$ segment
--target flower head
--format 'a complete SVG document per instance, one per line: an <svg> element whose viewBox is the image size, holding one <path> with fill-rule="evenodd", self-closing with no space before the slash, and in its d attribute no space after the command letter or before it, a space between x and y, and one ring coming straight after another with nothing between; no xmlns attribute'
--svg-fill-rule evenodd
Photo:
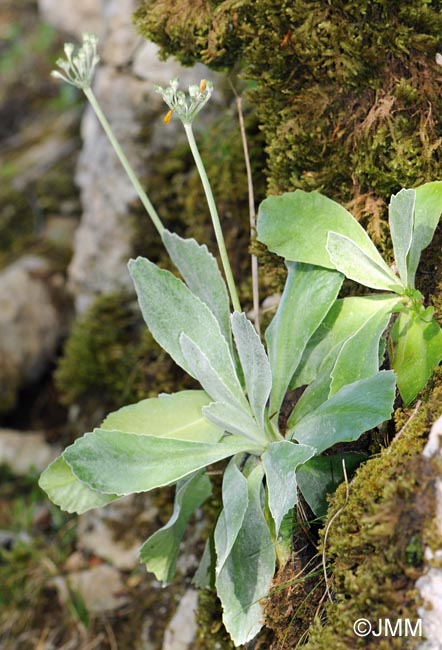
<svg viewBox="0 0 442 650"><path fill-rule="evenodd" d="M62 72L55 70L51 72L51 76L61 79L72 85L84 90L90 87L95 68L99 61L97 53L97 46L98 40L96 36L87 33L83 35L83 42L76 55L73 43L67 43L63 46L66 57L58 59L56 63Z"/></svg>
<svg viewBox="0 0 442 650"><path fill-rule="evenodd" d="M192 123L196 116L205 105L209 99L213 91L213 83L202 79L199 85L190 85L188 95L182 91L178 89L179 79L175 78L170 81L169 86L165 89L157 85L154 86L155 91L162 95L163 99L170 109L166 116L164 121L168 123L174 113L179 117L184 124L188 124Z"/></svg>

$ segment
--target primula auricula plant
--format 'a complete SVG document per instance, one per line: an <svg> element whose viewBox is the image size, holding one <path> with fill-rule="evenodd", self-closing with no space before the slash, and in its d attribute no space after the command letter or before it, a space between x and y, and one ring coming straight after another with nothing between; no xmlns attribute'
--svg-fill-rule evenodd
<svg viewBox="0 0 442 650"><path fill-rule="evenodd" d="M241 310L212 193L192 132L192 120L207 101L213 88L207 81L191 88L187 97L174 79L167 89L158 88L170 109L165 121L176 115L183 123L205 189L227 284L207 247L166 230L127 162L89 86L97 60L95 39L87 35L80 53L74 56L72 46L66 46L67 60L59 63L64 74L55 73L85 92L162 238L163 243L183 280L141 257L128 263L143 316L154 338L188 374L200 382L201 390L190 390L143 400L108 415L100 427L80 438L57 458L42 475L39 483L53 501L67 511L80 513L109 503L118 497L176 483L174 510L170 521L147 540L141 549L141 560L165 584L173 578L181 539L190 516L209 496L212 490L206 466L230 458L223 475L222 507L195 579L197 586L214 585L222 604L224 623L236 645L250 641L262 627L261 599L268 593L277 563L287 558L287 528L300 490L316 516L325 514L325 496L344 459L348 467L360 461L358 454L322 454L338 443L353 441L391 416L395 394L395 371L379 369L384 357L384 333L394 312L399 312L390 336L391 364L398 375L399 389L406 404L413 400L442 356L442 333L413 284L421 251L430 243L442 209L442 182L431 183L393 195L390 206L390 224L398 276L387 266L362 228L343 207L317 193L296 192L266 199L261 205L258 226L259 239L287 260L288 276L278 309L265 335L266 349L246 315ZM345 276L384 293L356 297L337 298ZM300 386L306 387L299 400L291 405L286 392ZM280 418L282 405L289 416Z"/></svg>

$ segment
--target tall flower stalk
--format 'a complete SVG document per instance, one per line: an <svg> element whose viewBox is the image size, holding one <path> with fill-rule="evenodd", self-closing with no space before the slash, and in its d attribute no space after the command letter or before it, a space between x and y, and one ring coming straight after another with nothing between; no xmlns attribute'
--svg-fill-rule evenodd
<svg viewBox="0 0 442 650"><path fill-rule="evenodd" d="M211 187L193 132L192 123L196 116L209 100L214 87L210 81L202 80L199 85L189 85L189 97L182 91L178 90L178 79L174 78L166 89L156 85L155 89L163 98L169 109L164 121L168 123L174 114L182 121L192 154L199 173L206 197L218 247L225 276L233 307L236 311L240 312L241 308L233 275L227 252L218 212Z"/></svg>
<svg viewBox="0 0 442 650"><path fill-rule="evenodd" d="M227 252L224 238L216 205L209 180L194 137L191 123L184 123L184 127L192 154L200 176L205 193L213 225L228 288L235 311L241 312L241 308Z"/></svg>
<svg viewBox="0 0 442 650"><path fill-rule="evenodd" d="M199 85L190 85L188 98L183 91L178 89L178 79L173 79L166 89L156 85L155 90L160 93L170 109L164 120L167 124L174 113L180 118L183 123L188 140L204 189L213 225L231 301L235 311L240 312L241 308L228 256L218 213L212 191L192 130L192 123L196 116L209 100L213 90L213 85L210 81L202 80ZM103 128L115 152L134 187L142 203L161 237L165 230L163 223L137 178L129 162L114 135L112 129L99 104L91 88L91 83L95 69L100 60L97 51L98 39L93 35L84 33L82 45L76 54L73 43L64 44L65 58L57 60L57 66L61 69L51 72L53 77L61 79L83 91Z"/></svg>
<svg viewBox="0 0 442 650"><path fill-rule="evenodd" d="M83 43L76 54L74 54L74 44L66 43L64 49L66 58L57 60L57 66L63 71L53 70L51 76L61 79L83 91L103 128L115 152L134 187L141 201L161 237L165 229L160 218L137 178L134 171L114 135L112 129L99 104L91 88L91 83L95 69L100 60L97 54L97 45L98 39L92 34L83 34Z"/></svg>

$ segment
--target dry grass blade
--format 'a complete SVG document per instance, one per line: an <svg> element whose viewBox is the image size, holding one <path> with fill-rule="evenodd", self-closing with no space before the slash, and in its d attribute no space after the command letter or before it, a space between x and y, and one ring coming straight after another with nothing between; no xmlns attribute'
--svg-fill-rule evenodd
<svg viewBox="0 0 442 650"><path fill-rule="evenodd" d="M347 505L349 497L349 486L345 463L345 459L342 459L342 463L345 483L346 485L346 496L344 504L336 511L329 521L326 527L324 536L322 556L322 561L324 577L325 581L326 593L330 601L330 602L334 602L329 588L327 572L326 561L326 546L327 542L328 534L332 525L335 520L341 513Z"/></svg>

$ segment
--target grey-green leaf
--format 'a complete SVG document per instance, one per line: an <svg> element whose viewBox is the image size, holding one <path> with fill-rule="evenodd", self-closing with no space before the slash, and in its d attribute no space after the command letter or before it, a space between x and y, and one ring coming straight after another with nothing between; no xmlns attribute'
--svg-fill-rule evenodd
<svg viewBox="0 0 442 650"><path fill-rule="evenodd" d="M270 393L272 385L272 376L269 361L265 350L255 329L244 313L235 312L231 317L233 333L241 364L243 369L248 397L253 413L259 425L264 428L264 412Z"/></svg>
<svg viewBox="0 0 442 650"><path fill-rule="evenodd" d="M295 405L287 421L287 429L291 429L302 419L314 411L324 402L328 399L332 378L331 380L330 371L326 371L321 374L313 381L308 385Z"/></svg>
<svg viewBox="0 0 442 650"><path fill-rule="evenodd" d="M347 277L365 286L376 289L391 291L398 293L404 293L404 287L399 278L393 274L387 265L376 251L376 255L370 256L365 253L365 251L349 238L338 233L330 231L328 235L327 244L327 250L334 267Z"/></svg>
<svg viewBox="0 0 442 650"><path fill-rule="evenodd" d="M396 372L398 388L405 405L409 404L417 395L427 382L435 368L442 361L442 331L439 325L434 319L427 321L421 318L419 314L411 310L404 310L398 317L390 333L391 344L391 365Z"/></svg>
<svg viewBox="0 0 442 650"><path fill-rule="evenodd" d="M191 292L200 298L210 309L217 319L223 334L227 341L231 342L230 317L230 310L229 299L225 283L220 272L216 259L208 250L207 245L200 245L193 239L184 239L164 229L163 234L163 242L172 260L184 279Z"/></svg>
<svg viewBox="0 0 442 650"><path fill-rule="evenodd" d="M225 384L223 380L217 373L211 364L208 358L194 341L185 334L181 334L179 341L183 355L191 370L193 376L195 376L212 400L217 400L236 405L247 413L250 413L250 408L238 380L235 392Z"/></svg>
<svg viewBox="0 0 442 650"><path fill-rule="evenodd" d="M269 249L288 260L302 262L330 268L335 268L327 252L327 236L329 231L334 231L351 239L370 257L380 255L365 231L351 214L341 205L317 192L297 191L267 198L260 204L257 224L258 240L266 244Z"/></svg>
<svg viewBox="0 0 442 650"><path fill-rule="evenodd" d="M197 442L114 431L96 429L85 435L64 451L63 457L78 478L92 488L104 493L122 495L141 492L174 483L199 469L240 452L257 450L250 441L230 435L226 440L216 443Z"/></svg>
<svg viewBox="0 0 442 650"><path fill-rule="evenodd" d="M222 491L222 499L223 507L215 527L214 538L217 559L216 566L216 573L219 574L232 550L232 548L237 538L242 525L249 501L247 480L238 467L238 458L233 457L229 463L224 473Z"/></svg>
<svg viewBox="0 0 442 650"><path fill-rule="evenodd" d="M166 585L171 581L175 574L180 545L187 523L191 516L211 494L211 484L209 478L201 471L200 471L177 484L173 512L167 524L150 536L140 549L140 558L145 564L147 569L155 574L156 578Z"/></svg>
<svg viewBox="0 0 442 650"><path fill-rule="evenodd" d="M297 476L298 486L312 511L318 517L324 517L327 513L328 508L327 495L333 494L338 486L344 479L344 474L342 461L344 461L348 479L350 480L352 475L360 464L368 458L366 454L351 452L322 456L318 456L311 459L304 464L299 466L297 470Z"/></svg>
<svg viewBox="0 0 442 650"><path fill-rule="evenodd" d="M107 416L101 425L100 429L113 430L163 437L205 442L217 442L225 432L211 423L202 415L202 408L212 402L204 391L198 390L186 390L169 395L163 394L155 398L149 398L128 406L123 407Z"/></svg>
<svg viewBox="0 0 442 650"><path fill-rule="evenodd" d="M323 321L309 341L298 369L291 383L291 388L309 384L323 371L331 371L343 342L361 328L365 322L371 318L374 314L390 305L391 309L399 300L398 296L394 294L381 294L361 297L351 296L343 299L339 299L334 303Z"/></svg>
<svg viewBox="0 0 442 650"><path fill-rule="evenodd" d="M412 189L403 189L395 195L391 196L389 208L389 223L393 246L395 260L399 275L404 285L408 286L407 256L411 246L413 229L416 195L416 191Z"/></svg>
<svg viewBox="0 0 442 650"><path fill-rule="evenodd" d="M408 278L408 282L410 286L414 287L415 276L421 253L431 242L442 212L442 181L435 181L419 186L416 190L416 198L413 233L412 240L407 260Z"/></svg>
<svg viewBox="0 0 442 650"><path fill-rule="evenodd" d="M229 389L235 394L238 390L239 383L228 344L220 329L218 322L210 309L179 280L169 272L159 268L148 260L140 257L129 262L129 268L137 293L143 317L152 334L157 341L183 369L192 375L191 370L182 352L179 341L180 336L183 332L196 343L207 357L211 365Z"/></svg>
<svg viewBox="0 0 442 650"><path fill-rule="evenodd" d="M287 440L271 442L262 456L266 477L269 500L269 507L275 523L275 533L278 535L283 517L297 502L297 491L296 468L314 456L316 449L302 444L295 444Z"/></svg>
<svg viewBox="0 0 442 650"><path fill-rule="evenodd" d="M291 380L296 370L309 340L326 315L336 298L342 283L343 276L335 271L300 263L287 262L288 274L281 301L276 314L266 332L273 382L270 404L270 414L277 414L279 410Z"/></svg>
<svg viewBox="0 0 442 650"><path fill-rule="evenodd" d="M287 437L291 437L302 443L316 448L318 454L338 443L353 441L359 438L362 433L380 424L391 416L395 394L395 376L393 371L381 371L375 375L346 386L321 405L313 412L307 415L296 424L294 428L287 432Z"/></svg>
<svg viewBox="0 0 442 650"><path fill-rule="evenodd" d="M204 589L206 588L215 589L215 559L214 536L214 531L213 529L206 542L201 560L192 580L192 584L199 589Z"/></svg>
<svg viewBox="0 0 442 650"><path fill-rule="evenodd" d="M380 339L388 324L391 316L391 305L386 305L383 309L376 313L362 325L360 329L345 341L340 350L331 374L332 379L329 396L331 396L339 391L343 386L371 376L377 373L379 369L379 355Z"/></svg>
<svg viewBox="0 0 442 650"><path fill-rule="evenodd" d="M91 509L101 507L118 498L116 495L108 494L104 494L92 489L77 478L61 456L53 461L41 475L39 481L39 485L46 493L51 501L67 512L81 514Z"/></svg>
<svg viewBox="0 0 442 650"><path fill-rule="evenodd" d="M261 496L263 473L262 465L258 465L247 478L249 503L241 527L231 551L216 579L217 592L223 606L223 622L235 645L245 644L256 636L263 624L263 612L260 601L267 596L274 574L276 556L272 538L263 513Z"/></svg>
<svg viewBox="0 0 442 650"><path fill-rule="evenodd" d="M221 402L214 402L203 408L203 415L212 423L230 433L238 435L248 439L256 446L258 445L262 447L266 445L268 441L264 432L250 414L248 414L234 405Z"/></svg>

